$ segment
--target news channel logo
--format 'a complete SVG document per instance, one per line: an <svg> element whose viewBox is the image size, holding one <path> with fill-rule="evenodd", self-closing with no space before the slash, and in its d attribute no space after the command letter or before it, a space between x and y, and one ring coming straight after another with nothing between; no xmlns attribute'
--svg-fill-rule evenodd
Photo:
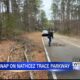
<svg viewBox="0 0 80 80"><path fill-rule="evenodd" d="M73 62L73 70L80 70L80 62Z"/></svg>

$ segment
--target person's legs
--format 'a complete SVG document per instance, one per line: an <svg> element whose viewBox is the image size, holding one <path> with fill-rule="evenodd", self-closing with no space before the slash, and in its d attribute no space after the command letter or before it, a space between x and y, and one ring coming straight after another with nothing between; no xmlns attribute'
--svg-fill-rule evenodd
<svg viewBox="0 0 80 80"><path fill-rule="evenodd" d="M51 45L51 38L49 38L49 43L48 43L50 47Z"/></svg>

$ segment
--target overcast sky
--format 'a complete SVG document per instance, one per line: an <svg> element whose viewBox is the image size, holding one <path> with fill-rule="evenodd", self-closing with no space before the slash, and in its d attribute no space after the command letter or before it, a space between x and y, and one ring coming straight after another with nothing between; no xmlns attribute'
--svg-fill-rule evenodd
<svg viewBox="0 0 80 80"><path fill-rule="evenodd" d="M42 0L43 2L42 10L43 9L44 9L46 13L47 18L50 19L51 19L51 12L50 7L51 9L52 0Z"/></svg>

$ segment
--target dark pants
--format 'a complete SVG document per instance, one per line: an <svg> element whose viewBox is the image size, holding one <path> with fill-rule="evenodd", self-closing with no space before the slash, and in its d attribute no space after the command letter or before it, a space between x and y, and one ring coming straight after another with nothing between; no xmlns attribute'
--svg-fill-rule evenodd
<svg viewBox="0 0 80 80"><path fill-rule="evenodd" d="M48 45L51 46L51 37L48 37L49 40Z"/></svg>

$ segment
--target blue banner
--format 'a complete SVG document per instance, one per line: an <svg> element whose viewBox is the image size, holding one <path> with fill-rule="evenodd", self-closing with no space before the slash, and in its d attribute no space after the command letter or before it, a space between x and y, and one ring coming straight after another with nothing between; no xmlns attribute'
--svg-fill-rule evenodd
<svg viewBox="0 0 80 80"><path fill-rule="evenodd" d="M34 71L35 70L42 70L55 71L72 71L73 69L73 67L72 62L0 62L0 70L29 70L27 71L32 70Z"/></svg>

